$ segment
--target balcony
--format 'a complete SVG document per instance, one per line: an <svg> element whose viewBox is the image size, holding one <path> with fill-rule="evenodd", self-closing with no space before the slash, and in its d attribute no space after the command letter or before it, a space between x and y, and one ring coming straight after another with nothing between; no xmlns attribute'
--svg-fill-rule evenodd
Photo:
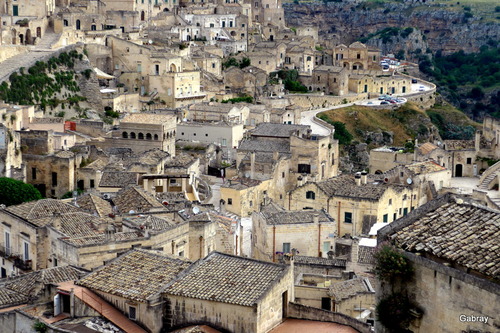
<svg viewBox="0 0 500 333"><path fill-rule="evenodd" d="M18 258L14 260L14 266L18 268L23 271L31 271L32 269L32 260L25 260Z"/></svg>
<svg viewBox="0 0 500 333"><path fill-rule="evenodd" d="M0 244L0 256L4 257L4 258L13 260L19 258L21 258L21 255L13 252L11 247L5 247L5 245L1 243Z"/></svg>

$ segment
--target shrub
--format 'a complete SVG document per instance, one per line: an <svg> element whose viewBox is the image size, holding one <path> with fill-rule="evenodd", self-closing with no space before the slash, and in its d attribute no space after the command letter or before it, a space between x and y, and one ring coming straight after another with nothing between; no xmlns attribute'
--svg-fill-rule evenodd
<svg viewBox="0 0 500 333"><path fill-rule="evenodd" d="M42 199L40 192L34 187L30 184L26 184L20 181L5 177L0 178L0 204L3 204L7 206L19 204L30 201Z"/></svg>
<svg viewBox="0 0 500 333"><path fill-rule="evenodd" d="M407 295L400 293L394 293L380 300L376 307L377 320L391 332L399 333L406 331L413 318L411 311L415 310L416 306Z"/></svg>
<svg viewBox="0 0 500 333"><path fill-rule="evenodd" d="M406 278L412 275L413 271L413 268L410 262L406 257L406 256L397 250L392 246L388 244L382 244L377 250L374 255L375 261L374 272L380 280L385 281L391 281L397 277Z"/></svg>

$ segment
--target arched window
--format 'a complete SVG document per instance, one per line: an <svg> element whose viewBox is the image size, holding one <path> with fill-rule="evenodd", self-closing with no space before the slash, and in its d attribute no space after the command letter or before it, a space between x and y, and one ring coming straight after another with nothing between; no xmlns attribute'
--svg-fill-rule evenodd
<svg viewBox="0 0 500 333"><path fill-rule="evenodd" d="M136 135L135 132L131 132L130 134L130 138L132 139L136 139Z"/></svg>
<svg viewBox="0 0 500 333"><path fill-rule="evenodd" d="M146 136L146 140L152 140L152 135L149 133L147 133Z"/></svg>
<svg viewBox="0 0 500 333"><path fill-rule="evenodd" d="M315 192L311 191L307 191L306 194L306 199L310 199L315 200Z"/></svg>
<svg viewBox="0 0 500 333"><path fill-rule="evenodd" d="M154 134L154 140L158 140L158 135L156 134Z"/></svg>
<svg viewBox="0 0 500 333"><path fill-rule="evenodd" d="M123 138L127 139L128 137L128 133L127 132L123 132L122 135Z"/></svg>
<svg viewBox="0 0 500 333"><path fill-rule="evenodd" d="M96 25L94 24L91 25L91 30L94 31L96 31Z"/></svg>
<svg viewBox="0 0 500 333"><path fill-rule="evenodd" d="M143 140L144 138L144 134L142 133L138 133L138 138L139 140Z"/></svg>

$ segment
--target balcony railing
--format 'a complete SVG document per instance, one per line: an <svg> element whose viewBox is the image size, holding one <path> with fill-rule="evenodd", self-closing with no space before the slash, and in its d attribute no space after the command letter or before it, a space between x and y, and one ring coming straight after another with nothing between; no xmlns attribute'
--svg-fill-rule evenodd
<svg viewBox="0 0 500 333"><path fill-rule="evenodd" d="M6 247L4 244L0 243L0 256L1 256L8 259L14 259L21 258L21 255L13 252L11 247Z"/></svg>
<svg viewBox="0 0 500 333"><path fill-rule="evenodd" d="M14 262L14 266L24 271L31 271L32 269L32 260L22 260L24 259L17 258Z"/></svg>

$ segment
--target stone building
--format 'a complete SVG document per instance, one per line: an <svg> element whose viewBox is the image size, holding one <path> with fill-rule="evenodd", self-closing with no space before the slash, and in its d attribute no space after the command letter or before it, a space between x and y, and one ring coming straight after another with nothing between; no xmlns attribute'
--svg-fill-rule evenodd
<svg viewBox="0 0 500 333"><path fill-rule="evenodd" d="M78 281L77 284L88 288L113 305L127 316L148 330L148 332L157 333L161 331L163 323L163 315L164 307L160 291L181 272L191 265L191 261L165 256L152 251L134 249L109 262L104 266L96 270Z"/></svg>
<svg viewBox="0 0 500 333"><path fill-rule="evenodd" d="M310 76L303 75L299 78L303 84L308 87L308 90L312 92L322 92L326 94L331 94L341 96L349 93L349 89L348 82L349 72L346 68L338 66L332 66L320 65L322 66L315 67Z"/></svg>
<svg viewBox="0 0 500 333"><path fill-rule="evenodd" d="M139 154L155 148L168 152L171 156L175 156L175 143L177 119L176 116L164 114L140 113L134 113L126 115L120 122L119 128L112 131L112 137L104 137L104 141L100 140L94 140L87 142L91 145L94 145L108 151L113 148L130 148L134 153Z"/></svg>
<svg viewBox="0 0 500 333"><path fill-rule="evenodd" d="M293 284L293 269L289 266L233 256L216 252L212 253L193 264L174 280L163 292L166 302L165 328L170 329L181 327L202 321L216 328L236 332L267 332L282 322L287 315L289 301L294 301Z"/></svg>
<svg viewBox="0 0 500 333"><path fill-rule="evenodd" d="M264 88L267 84L268 77L267 73L256 65L252 65L241 69L239 67L233 66L227 69L223 73L225 84L231 87L231 91L233 92L250 96L256 99L264 94Z"/></svg>
<svg viewBox="0 0 500 333"><path fill-rule="evenodd" d="M341 44L334 47L333 52L334 65L346 68L350 70L363 70L379 68L380 55L378 50L371 50L365 45L359 42L354 42L348 46Z"/></svg>
<svg viewBox="0 0 500 333"><path fill-rule="evenodd" d="M498 317L500 300L500 290L498 283L500 264L499 242L500 230L498 223L500 216L498 212L469 201L463 197L447 194L421 207L412 213L380 230L378 234L378 241L390 243L402 252L414 267L413 277L404 281L398 288L391 283L379 284L377 288L377 302L395 292L402 292L410 296L414 304L409 329L415 332L454 332L469 331L492 332L497 330L500 325ZM388 331L377 321L377 332Z"/></svg>
<svg viewBox="0 0 500 333"><path fill-rule="evenodd" d="M332 306L332 311L339 312L358 319L365 319L361 316L370 316L373 324L375 305L375 283L374 279L360 276L352 279L331 284L328 294L331 298Z"/></svg>
<svg viewBox="0 0 500 333"><path fill-rule="evenodd" d="M276 262L277 252L288 255L295 251L303 256L322 257L327 257L327 253L333 250L335 234L337 229L336 224L333 218L321 210L317 211L313 210L307 211L286 211L280 207L273 205L266 205L258 212L252 213L252 257L257 259Z"/></svg>
<svg viewBox="0 0 500 333"><path fill-rule="evenodd" d="M419 202L418 191L409 185L392 184L376 177L370 177L365 173L361 175L344 175L314 183L309 182L289 192L287 205L289 210L312 209L325 209L328 214L337 220L337 233L339 237L347 234L354 236L368 233L372 225L376 223L388 223L408 214L412 210L418 207Z"/></svg>

